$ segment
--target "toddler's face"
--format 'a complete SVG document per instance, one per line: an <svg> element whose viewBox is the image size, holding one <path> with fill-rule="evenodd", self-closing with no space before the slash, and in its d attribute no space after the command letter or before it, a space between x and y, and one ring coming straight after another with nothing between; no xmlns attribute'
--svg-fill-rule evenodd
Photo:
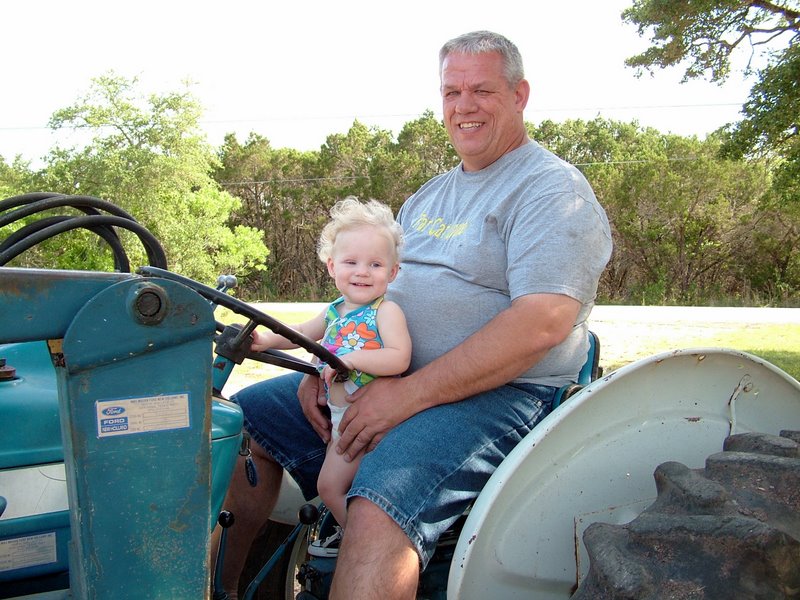
<svg viewBox="0 0 800 600"><path fill-rule="evenodd" d="M333 277L337 288L349 303L360 305L367 304L385 293L389 283L395 279L398 269L392 241L388 233L379 228L370 226L362 226L340 232L336 237L331 257L327 262L329 274Z"/></svg>

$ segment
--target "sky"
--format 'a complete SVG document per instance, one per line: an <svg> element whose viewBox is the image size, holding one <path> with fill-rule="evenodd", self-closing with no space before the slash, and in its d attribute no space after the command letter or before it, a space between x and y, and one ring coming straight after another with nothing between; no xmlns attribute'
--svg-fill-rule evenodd
<svg viewBox="0 0 800 600"><path fill-rule="evenodd" d="M2 68L0 75L0 154L8 162L18 155L36 165L55 144L70 146L76 139L67 132L53 134L46 125L54 111L72 105L90 89L91 79L110 72L137 79L143 93L180 91L187 80L204 109L201 125L211 145L220 146L226 133L235 133L241 142L253 131L268 138L274 148L319 149L329 134L346 133L355 120L399 133L403 125L429 109L441 117L437 53L444 41L471 30L490 29L506 36L519 46L532 92L524 118L529 121L606 118L652 126L663 132L703 137L725 123L736 121L751 84L736 70L723 87L703 80L681 84L682 69L670 69L640 78L623 61L648 47L633 26L622 23L621 13L633 0L463 0L445 3L436 0L272 1L141 0L134 3L109 0L1 0L0 9Z"/></svg>

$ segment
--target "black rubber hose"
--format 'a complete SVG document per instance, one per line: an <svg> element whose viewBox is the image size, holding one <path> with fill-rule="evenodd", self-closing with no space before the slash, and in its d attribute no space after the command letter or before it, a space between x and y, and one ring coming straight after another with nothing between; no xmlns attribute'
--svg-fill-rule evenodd
<svg viewBox="0 0 800 600"><path fill-rule="evenodd" d="M145 228L134 220L117 216L95 215L76 217L63 222L54 224L31 235L17 243L16 245L0 254L0 267L23 252L44 240L69 230L86 227L109 226L117 226L131 231L137 235L145 248L150 264L159 268L166 268L167 260L163 249L157 239Z"/></svg>
<svg viewBox="0 0 800 600"><path fill-rule="evenodd" d="M34 210L18 211L7 215L2 219L7 220L6 225L30 215L49 209L52 205L33 204L43 200L65 200L69 196L48 192L37 192L17 196L0 201L0 212L24 205L34 205ZM78 202L74 203L68 202L69 206L90 215L100 215L102 212L93 207ZM0 252L10 247L11 240L16 244L22 237L18 236L18 232L14 232L0 247ZM29 232L39 230L43 226L32 227L36 224L28 224L19 231L25 230ZM43 217L40 222L51 222L48 217ZM100 203L109 204L105 201L97 199ZM116 235L113 228L106 228L112 232Z"/></svg>
<svg viewBox="0 0 800 600"><path fill-rule="evenodd" d="M55 223L49 216L41 219L49 224L45 226L24 227L25 237L34 236L24 243L17 234L12 234L14 249L10 246L8 240L0 247L3 264L25 250L42 241L59 233L80 227L88 228L96 233L109 243L114 254L115 269L130 271L130 263L113 225L120 226L136 233L143 244L151 264L166 267L166 258L160 243L145 229L139 225L135 218L123 209L105 200L89 196L60 194L53 192L34 192L16 196L0 201L0 212L17 209L0 217L0 227L36 213L64 206L75 208L94 218L90 222L85 219L72 222L72 226L66 227L61 223ZM124 221L104 222L97 220L104 216L100 211L107 212ZM135 225L127 226L124 220ZM108 232L101 235L101 231Z"/></svg>
<svg viewBox="0 0 800 600"><path fill-rule="evenodd" d="M0 228L27 216L50 209L65 206L69 206L90 214L99 214L95 209L99 209L133 222L137 222L135 218L126 211L107 201L87 196L51 196L41 199L37 199L5 215L0 216ZM17 196L0 202L0 212L20 206L20 200L25 196Z"/></svg>
<svg viewBox="0 0 800 600"><path fill-rule="evenodd" d="M96 227L86 227L103 239L111 248L114 259L115 270L119 272L130 272L130 264L124 248L114 229L108 226L100 226ZM60 216L44 217L17 230L0 243L0 253L7 250L28 236L57 223L78 217L59 215Z"/></svg>
<svg viewBox="0 0 800 600"><path fill-rule="evenodd" d="M52 192L33 192L7 198L1 201L0 202L0 212L36 201L56 197L65 197L68 195Z"/></svg>

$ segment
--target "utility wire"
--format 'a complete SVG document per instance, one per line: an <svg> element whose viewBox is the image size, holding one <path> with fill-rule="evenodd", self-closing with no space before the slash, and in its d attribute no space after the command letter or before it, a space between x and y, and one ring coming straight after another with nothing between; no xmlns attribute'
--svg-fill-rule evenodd
<svg viewBox="0 0 800 600"><path fill-rule="evenodd" d="M355 119L378 119L401 118L415 119L421 115L415 114L380 114L376 115L314 115L267 117L228 119L198 120L198 124L250 123L284 121ZM558 112L574 112L626 110L645 110L699 108L709 108L731 106L742 106L743 102L729 102L721 103L654 105L609 106L593 107L530 107L525 111L529 113ZM10 126L0 125L0 131L25 131L46 130L51 129L47 126L18 125Z"/></svg>
<svg viewBox="0 0 800 600"><path fill-rule="evenodd" d="M361 175L357 176L342 176L328 177L306 178L277 179L267 180L239 181L225 181L219 182L220 185L229 186L250 185L254 184L299 183L333 181L346 180L369 179L369 175Z"/></svg>
<svg viewBox="0 0 800 600"><path fill-rule="evenodd" d="M221 186L231 187L260 184L259 185L285 184L298 183L310 183L332 181L370 179L369 175L356 175L352 176L346 176L303 178L280 179L262 180L240 181L224 181L218 182ZM647 164L664 160L668 162L691 162L699 160L701 157L669 157L665 159L643 159L617 160L571 163L574 166L578 167L604 165Z"/></svg>

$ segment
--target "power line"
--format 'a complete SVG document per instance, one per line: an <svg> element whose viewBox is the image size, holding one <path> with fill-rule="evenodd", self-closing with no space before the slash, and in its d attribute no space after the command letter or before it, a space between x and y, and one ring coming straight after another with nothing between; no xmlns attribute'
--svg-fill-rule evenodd
<svg viewBox="0 0 800 600"><path fill-rule="evenodd" d="M279 183L283 184L290 183L301 183L316 182L333 181L348 180L369 179L369 175L343 176L327 177L305 178L278 179L266 180L240 181L225 181L219 182L220 185L227 186L235 186L259 184L274 184Z"/></svg>
<svg viewBox="0 0 800 600"><path fill-rule="evenodd" d="M573 111L577 112L590 111L619 110L644 110L667 109L715 108L718 107L727 107L742 106L744 101L740 102L711 103L693 104L648 105L611 106L599 107L562 107L540 108L526 108L526 112L556 112Z"/></svg>
<svg viewBox="0 0 800 600"><path fill-rule="evenodd" d="M313 115L246 118L199 120L198 123L202 125L233 123L251 123L297 121L354 119L385 119L402 118L411 119L418 118L420 114L376 114L374 115ZM650 105L609 106L593 107L530 107L525 111L529 113L558 112L573 112L631 110L648 110L710 108L742 106L743 102L727 102L721 103ZM50 130L48 126L21 125L7 126L0 125L0 131L25 131Z"/></svg>
<svg viewBox="0 0 800 600"><path fill-rule="evenodd" d="M666 161L669 162L691 162L699 160L699 157L677 157L673 158L669 157L664 159L651 159L629 160L618 160L577 163L570 163L574 166L579 167L583 166L606 165L629 164L643 164Z"/></svg>
<svg viewBox="0 0 800 600"><path fill-rule="evenodd" d="M370 179L370 175L355 175L353 176L319 177L311 178L298 178L244 181L222 181L218 183L223 186L230 187L253 185L257 184L262 185L301 183L310 183L330 181L355 180L362 179ZM576 167L603 165L643 164L666 161L669 162L691 162L700 160L700 157L668 157L661 159L647 159L615 160L574 163L570 163Z"/></svg>

